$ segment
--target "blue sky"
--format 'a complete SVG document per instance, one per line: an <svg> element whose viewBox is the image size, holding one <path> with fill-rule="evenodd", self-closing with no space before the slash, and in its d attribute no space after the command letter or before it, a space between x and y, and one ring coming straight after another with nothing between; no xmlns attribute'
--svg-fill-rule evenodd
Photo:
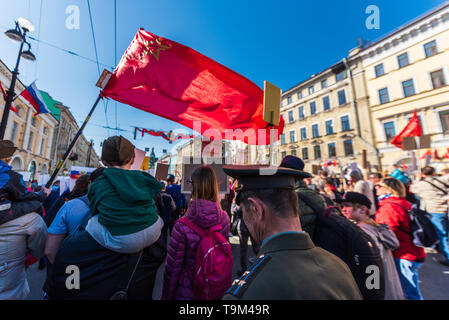
<svg viewBox="0 0 449 320"><path fill-rule="evenodd" d="M356 46L358 37L373 41L429 10L442 4L444 0L354 0L348 1L238 0L117 0L117 62L140 27L159 35L186 45L212 58L248 78L262 88L264 79L286 90L338 61L347 55L348 51ZM14 66L19 46L2 35L6 29L13 27L15 19L22 17L28 18L34 23L36 30L30 35L45 42L95 60L95 55L88 10L87 0L0 0L0 57L11 70ZM21 61L19 78L26 85L37 79L36 85L70 108L80 125L100 91L94 86L98 78L97 64L30 39L32 50L38 58L35 62ZM179 124L110 100L106 111L101 101L84 132L88 140L93 139L97 153L101 153L100 142L117 132L100 126L119 127L127 131L119 132L141 149L154 147L158 157L164 149L172 149L176 144L171 145L161 138L148 136L133 141L133 126L162 130L179 128ZM115 66L114 0L90 0L91 9L99 61L110 66ZM380 28L370 30L364 25L368 16L365 12L368 5L377 5L380 10ZM72 30L66 28L66 8L70 5L77 5L80 11L80 28ZM117 104L117 118L114 112Z"/></svg>

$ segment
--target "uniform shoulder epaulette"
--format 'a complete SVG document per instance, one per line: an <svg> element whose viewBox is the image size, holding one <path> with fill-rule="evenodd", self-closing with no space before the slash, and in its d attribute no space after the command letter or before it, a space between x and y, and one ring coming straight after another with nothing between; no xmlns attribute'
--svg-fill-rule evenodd
<svg viewBox="0 0 449 320"><path fill-rule="evenodd" d="M238 279L234 280L231 286L226 293L232 295L236 297L241 297L248 287L250 282L254 279L257 274L262 268L271 258L268 254L261 254L256 260L247 271L244 272L242 276Z"/></svg>

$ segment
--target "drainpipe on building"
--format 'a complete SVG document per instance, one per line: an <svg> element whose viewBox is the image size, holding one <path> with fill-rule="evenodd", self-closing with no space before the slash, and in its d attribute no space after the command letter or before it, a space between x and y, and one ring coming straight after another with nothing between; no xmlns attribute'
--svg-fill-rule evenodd
<svg viewBox="0 0 449 320"><path fill-rule="evenodd" d="M359 116L357 106L356 95L354 81L352 71L349 66L347 60L347 58L343 58L343 63L345 67L345 68L349 74L351 90L352 92L352 100L351 98L352 111L355 116L355 121L356 125L355 127L356 135L364 144L368 146L375 152L376 156L376 160L379 170L381 170L380 154L377 148L373 145L364 139L361 134L360 127Z"/></svg>
<svg viewBox="0 0 449 320"><path fill-rule="evenodd" d="M58 149L60 139L60 135L61 119L61 111L59 116L57 130L56 136L57 134L55 141L55 148L54 155L52 163L53 166L53 164L57 165L58 161L57 159Z"/></svg>

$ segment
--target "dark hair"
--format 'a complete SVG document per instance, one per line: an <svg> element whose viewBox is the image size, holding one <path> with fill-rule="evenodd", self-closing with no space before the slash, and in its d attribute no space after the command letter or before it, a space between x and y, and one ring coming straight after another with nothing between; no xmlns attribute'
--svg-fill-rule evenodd
<svg viewBox="0 0 449 320"><path fill-rule="evenodd" d="M201 166L194 170L191 177L193 187L192 198L196 199L200 199L212 201L219 203L219 199L218 184L215 172L210 166L204 165L206 166Z"/></svg>
<svg viewBox="0 0 449 320"><path fill-rule="evenodd" d="M298 202L298 198L294 190L276 189L262 189L256 190L243 191L240 196L240 204L244 206L246 210L249 210L249 206L248 197L257 198L268 206L271 212L276 216L280 218L289 218L299 216L300 212ZM293 212L294 214L293 216L286 214Z"/></svg>
<svg viewBox="0 0 449 320"><path fill-rule="evenodd" d="M422 168L422 174L428 176L430 176L434 174L435 173L435 169L434 168L430 166L425 166L427 167Z"/></svg>
<svg viewBox="0 0 449 320"><path fill-rule="evenodd" d="M373 172L369 173L369 175L370 176L374 175L375 176L379 179L382 179L382 174L378 172Z"/></svg>
<svg viewBox="0 0 449 320"><path fill-rule="evenodd" d="M323 170L322 172L321 170L321 175L324 177L328 177L328 172Z"/></svg>
<svg viewBox="0 0 449 320"><path fill-rule="evenodd" d="M90 181L90 176L87 174L83 175L81 175L76 181L75 186L71 193L73 196L78 197L83 196L87 194Z"/></svg>
<svg viewBox="0 0 449 320"><path fill-rule="evenodd" d="M105 169L105 167L100 167L96 169L92 172L91 171L90 177L90 181L92 182L98 178L102 175Z"/></svg>

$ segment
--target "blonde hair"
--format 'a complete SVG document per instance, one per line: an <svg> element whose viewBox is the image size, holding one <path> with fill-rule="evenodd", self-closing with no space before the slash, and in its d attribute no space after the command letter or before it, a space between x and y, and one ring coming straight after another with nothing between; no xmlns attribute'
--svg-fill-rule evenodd
<svg viewBox="0 0 449 320"><path fill-rule="evenodd" d="M404 198L406 197L406 189L403 183L400 181L394 178L388 177L390 178L384 178L382 182L385 188L390 191L393 196Z"/></svg>
<svg viewBox="0 0 449 320"><path fill-rule="evenodd" d="M219 197L218 184L215 172L213 170L210 166L205 165L195 169L191 177L193 187L192 198L195 199L200 199L212 201L219 203Z"/></svg>

